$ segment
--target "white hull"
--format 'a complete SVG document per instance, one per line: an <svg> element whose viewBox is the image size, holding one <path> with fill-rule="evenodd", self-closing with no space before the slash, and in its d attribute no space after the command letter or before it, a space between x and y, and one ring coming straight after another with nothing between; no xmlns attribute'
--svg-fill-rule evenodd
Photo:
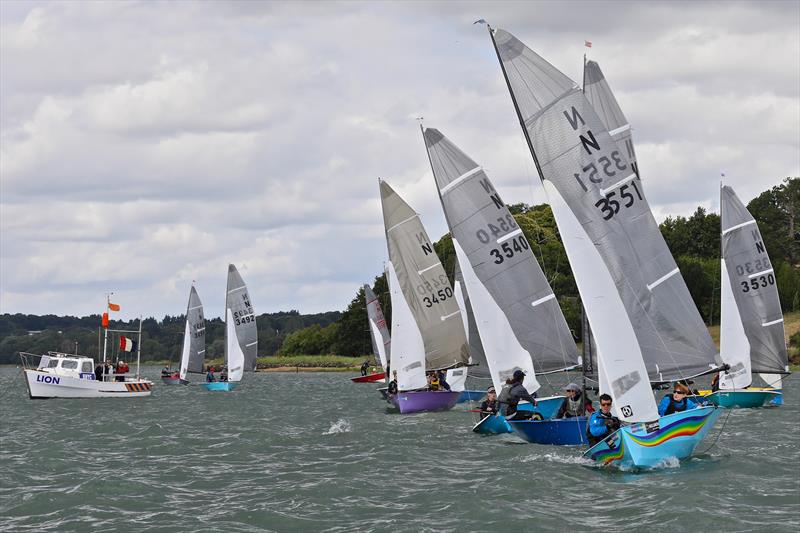
<svg viewBox="0 0 800 533"><path fill-rule="evenodd" d="M152 382L148 380L128 378L125 382L110 381L106 382L56 375L31 369L24 370L27 387L31 398L90 398L113 397L139 397L151 395Z"/></svg>

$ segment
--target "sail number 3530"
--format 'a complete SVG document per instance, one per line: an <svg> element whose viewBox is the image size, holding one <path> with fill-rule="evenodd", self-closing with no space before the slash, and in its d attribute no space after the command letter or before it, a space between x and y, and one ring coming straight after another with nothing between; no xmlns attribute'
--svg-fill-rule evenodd
<svg viewBox="0 0 800 533"><path fill-rule="evenodd" d="M740 283L742 287L742 292L746 293L752 290L757 290L763 287L775 284L775 278L773 274L769 272L769 274L750 279L747 281L741 281Z"/></svg>

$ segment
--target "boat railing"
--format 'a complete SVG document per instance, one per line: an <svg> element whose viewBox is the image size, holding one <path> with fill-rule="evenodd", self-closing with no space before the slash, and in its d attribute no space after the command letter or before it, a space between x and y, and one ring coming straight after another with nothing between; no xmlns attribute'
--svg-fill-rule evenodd
<svg viewBox="0 0 800 533"><path fill-rule="evenodd" d="M21 362L23 369L34 369L38 368L40 363L43 356L39 354L35 354L24 352L19 352Z"/></svg>

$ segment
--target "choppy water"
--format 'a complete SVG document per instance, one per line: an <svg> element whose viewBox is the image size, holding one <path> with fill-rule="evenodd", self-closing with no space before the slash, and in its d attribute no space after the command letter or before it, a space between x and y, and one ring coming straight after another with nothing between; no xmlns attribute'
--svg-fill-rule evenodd
<svg viewBox="0 0 800 533"><path fill-rule="evenodd" d="M655 471L636 473L597 468L581 459L579 449L526 444L512 435L484 437L470 433L474 415L459 405L453 412L404 416L389 413L372 385L354 385L342 374L248 374L242 387L231 393L208 393L199 387L161 386L156 367L146 370L157 386L149 399L29 400L18 368L0 368L0 404L2 408L0 452L0 530L117 531L475 531L669 529L744 531L756 530L797 531L800 527L800 379L789 380L784 407L731 411L716 423L723 431L715 446L690 460ZM700 447L706 449L715 439L717 430Z"/></svg>

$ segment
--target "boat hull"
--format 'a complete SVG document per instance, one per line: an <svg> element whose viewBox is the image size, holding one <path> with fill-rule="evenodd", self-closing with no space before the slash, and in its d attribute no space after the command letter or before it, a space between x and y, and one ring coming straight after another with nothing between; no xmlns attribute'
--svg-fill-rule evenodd
<svg viewBox="0 0 800 533"><path fill-rule="evenodd" d="M761 407L767 405L782 405L782 395L781 391L774 389L742 389L744 390L726 391L721 390L701 396L701 399L712 403L718 406L728 408L750 408Z"/></svg>
<svg viewBox="0 0 800 533"><path fill-rule="evenodd" d="M168 385L177 385L181 384L181 380L179 376L177 374L175 375L165 376L161 376L161 380L163 384Z"/></svg>
<svg viewBox="0 0 800 533"><path fill-rule="evenodd" d="M42 372L32 369L24 369L24 375L30 398L35 399L60 398L80 398L141 397L150 396L153 382L146 380L128 378L125 382L111 381L104 382L91 379L84 379L65 376L57 376L46 372Z"/></svg>
<svg viewBox="0 0 800 533"><path fill-rule="evenodd" d="M586 432L588 417L583 416L570 418L545 420L527 420L509 421L510 426L518 436L527 442L546 445L576 445L589 444Z"/></svg>
<svg viewBox="0 0 800 533"><path fill-rule="evenodd" d="M517 408L520 411L531 411L539 413L543 419L552 419L557 413L564 400L564 396L553 396L551 397L537 398L536 407L529 403L520 403Z"/></svg>
<svg viewBox="0 0 800 533"><path fill-rule="evenodd" d="M464 390L460 391L460 395L458 399L457 403L463 403L469 401L478 401L482 399L486 395L486 391L474 390Z"/></svg>
<svg viewBox="0 0 800 533"><path fill-rule="evenodd" d="M461 393L452 391L413 391L409 392L400 392L395 395L389 395L389 402L399 409L401 414L407 414L421 412L429 412L450 410L456 403Z"/></svg>
<svg viewBox="0 0 800 533"><path fill-rule="evenodd" d="M355 383L368 383L385 381L385 372L379 372L364 376L360 376L352 378L351 377L351 381Z"/></svg>
<svg viewBox="0 0 800 533"><path fill-rule="evenodd" d="M235 389L239 384L238 382L207 382L202 384L206 391L231 391Z"/></svg>
<svg viewBox="0 0 800 533"><path fill-rule="evenodd" d="M501 434L514 432L508 421L502 415L489 415L484 418L475 425L472 429L473 432L481 434Z"/></svg>
<svg viewBox="0 0 800 533"><path fill-rule="evenodd" d="M632 467L651 468L660 466L670 459L682 460L688 458L719 417L721 410L715 406L706 406L664 416L652 423L639 423L624 427L586 451L584 456L605 465L611 464L621 467Z"/></svg>

